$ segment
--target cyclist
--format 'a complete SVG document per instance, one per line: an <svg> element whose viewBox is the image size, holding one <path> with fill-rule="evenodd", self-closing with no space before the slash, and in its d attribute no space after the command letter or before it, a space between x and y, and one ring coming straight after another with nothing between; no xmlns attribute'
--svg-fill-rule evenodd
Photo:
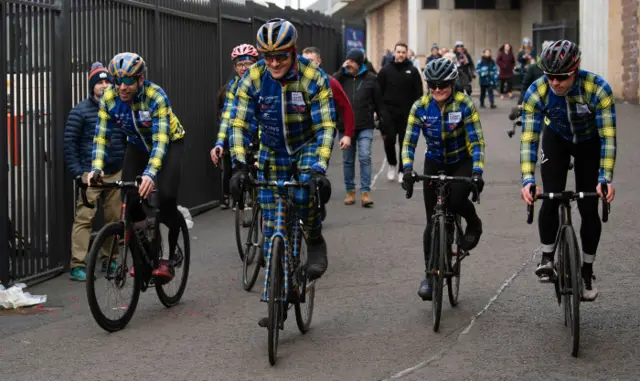
<svg viewBox="0 0 640 381"><path fill-rule="evenodd" d="M414 187L412 175L415 149L421 133L425 136L426 144L424 175L434 175L443 169L449 176L458 176L473 177L479 193L483 191L484 183L482 176L484 165L484 140L479 115L470 97L463 92L455 90L458 71L455 63L443 57L430 61L424 72L430 91L413 104L409 117L402 149L403 175L403 188L408 191ZM465 183L450 184L448 207L451 211L463 217L467 224L461 247L465 250L471 250L477 246L482 232L482 223L476 212L474 205L468 198L471 190L469 185ZM427 221L423 237L425 266L429 263L430 252L431 219L436 202L435 187L426 183L423 190ZM417 294L424 300L431 300L431 288L428 271L425 279L421 283Z"/></svg>
<svg viewBox="0 0 640 381"><path fill-rule="evenodd" d="M231 180L231 190L234 198L239 199L245 186L248 173L244 135L249 130L252 119L257 118L260 143L258 158L258 180L290 180L290 171L293 161L301 171L300 182L308 181L318 187L323 202L329 201L331 186L325 175L334 137L336 116L334 103L327 75L307 59L297 54L297 31L291 22L281 19L271 19L261 26L257 34L257 48L265 57L251 67L239 84L231 111L230 151L233 159L234 173ZM309 191L300 189L295 191L295 200L305 224L308 252L307 273L310 278L319 278L326 270L328 264L326 243L322 235L321 214L316 212L310 202ZM269 250L270 239L274 231L275 201L273 190L260 189L258 199L263 208L264 220L265 253ZM269 179L264 178L264 164L269 159Z"/></svg>
<svg viewBox="0 0 640 381"><path fill-rule="evenodd" d="M116 85L108 87L101 98L93 146L91 178L97 173L102 177L102 171L107 158L111 134L116 129L123 129L128 138L121 177L123 181L134 181L137 176L141 175L142 181L138 191L140 197L147 198L157 185L158 193L159 221L164 223L169 229L170 256L173 257L180 229L181 216L176 205L181 175L185 130L172 110L169 99L163 89L157 85L145 79L146 65L142 57L135 53L126 52L117 54L110 62L108 69ZM174 271L171 261L161 261L152 274L156 280L166 283L173 279ZM129 204L131 214L134 220L143 220L145 216L135 194L131 194Z"/></svg>
<svg viewBox="0 0 640 381"><path fill-rule="evenodd" d="M559 192L565 189L570 160L570 156L574 156L575 183L577 191L596 192L603 197L602 187L607 186L607 201L612 202L615 192L612 182L616 153L616 118L614 98L609 84L601 77L593 73L580 69L581 53L576 43L566 40L561 40L553 43L544 50L540 58L540 65L545 75L535 81L529 88L523 100L523 130L521 138L521 166L523 186L521 196L529 205L534 201L529 189L535 182L535 169L540 132L544 129L541 146L541 168L542 184L545 192ZM598 294L597 290L593 285L593 264L601 233L601 223L598 215L598 199L578 200L578 207L582 220L580 232L583 252L582 276L584 281L583 297L584 301L594 301ZM554 244L559 224L558 209L560 204L555 200L543 200L539 215L539 231L543 253L541 261L535 271L542 281L549 281L554 274Z"/></svg>
<svg viewBox="0 0 640 381"><path fill-rule="evenodd" d="M245 44L241 44L233 49L231 56L234 64L235 74L226 85L224 104L222 110L219 131L215 146L210 153L213 163L217 165L220 158L223 158L223 193L224 193L221 208L225 209L229 207L229 181L231 177L231 155L224 155L229 149L228 132L230 112L238 85L243 75L247 72L248 68L256 62L258 57L258 52L253 45Z"/></svg>

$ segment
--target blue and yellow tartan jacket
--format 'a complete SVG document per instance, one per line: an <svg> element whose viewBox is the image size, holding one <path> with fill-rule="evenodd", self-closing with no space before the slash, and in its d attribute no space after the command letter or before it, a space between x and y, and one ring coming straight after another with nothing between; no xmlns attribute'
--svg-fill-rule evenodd
<svg viewBox="0 0 640 381"><path fill-rule="evenodd" d="M426 147L425 158L443 164L452 164L469 157L473 158L473 170L482 173L484 168L484 138L479 115L470 97L462 92L455 92L442 110L430 94L426 94L414 103L410 112L408 123L402 147L402 158L403 168L413 167L415 149L422 132L426 140Z"/></svg>
<svg viewBox="0 0 640 381"><path fill-rule="evenodd" d="M115 88L111 86L105 90L100 102L94 140L93 138L92 170L103 169L108 152L112 132L114 128L122 128L127 136L127 141L133 144L142 150L150 153L149 163L142 175L146 175L155 180L157 173L161 168L170 142L182 139L185 134L185 130L172 110L170 102L164 90L155 84L145 80L141 89L130 104L121 101Z"/></svg>
<svg viewBox="0 0 640 381"><path fill-rule="evenodd" d="M520 157L523 186L535 182L535 168L540 134L544 127L548 127L568 141L576 143L599 137L601 144L599 183L607 183L612 181L616 155L616 121L615 100L609 84L601 77L585 70L579 70L574 85L565 96L557 96L551 91L547 77L543 75L528 88L523 100L523 123L521 139L521 152Z"/></svg>
<svg viewBox="0 0 640 381"><path fill-rule="evenodd" d="M261 146L270 149L280 156L292 156L310 142L317 144L317 162L313 164L311 169L325 173L330 156L336 127L336 115L334 102L328 77L323 71L306 59L298 55L290 71L280 80L273 79L263 60L254 64L240 81L230 113L230 125L232 130L229 137L232 162L246 163L244 137L249 130L254 117L257 122Z"/></svg>
<svg viewBox="0 0 640 381"><path fill-rule="evenodd" d="M216 146L224 146L224 142L228 137L229 133L230 113L238 86L241 80L240 76L236 74L228 83L225 92L225 99L221 113L219 131L217 137ZM251 124L251 136L257 132L257 124L254 119Z"/></svg>

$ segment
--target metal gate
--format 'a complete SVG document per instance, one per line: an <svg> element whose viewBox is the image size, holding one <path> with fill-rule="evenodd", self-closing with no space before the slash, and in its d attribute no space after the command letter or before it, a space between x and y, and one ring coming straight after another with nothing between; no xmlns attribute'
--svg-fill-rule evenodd
<svg viewBox="0 0 640 381"><path fill-rule="evenodd" d="M542 43L547 40L554 41L565 39L572 41L579 44L579 21L572 22L565 20L556 21L543 23L534 23L532 30L532 39L533 45L539 55L542 51Z"/></svg>

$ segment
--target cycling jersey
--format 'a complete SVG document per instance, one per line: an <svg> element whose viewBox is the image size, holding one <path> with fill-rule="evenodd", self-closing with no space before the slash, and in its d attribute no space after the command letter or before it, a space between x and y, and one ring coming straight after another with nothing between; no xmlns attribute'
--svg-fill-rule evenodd
<svg viewBox="0 0 640 381"><path fill-rule="evenodd" d="M421 131L426 140L426 146L425 158L442 164L453 164L470 157L473 159L473 170L482 173L484 166L484 141L482 128L478 113L470 97L462 92L455 92L453 96L448 99L443 111L430 94L426 94L413 104L409 117L402 150L402 161L404 169L413 166L415 150Z"/></svg>
<svg viewBox="0 0 640 381"><path fill-rule="evenodd" d="M121 101L114 86L106 88L100 102L96 132L94 137L92 170L103 169L104 163L108 155L107 149L109 145L110 137L114 128L122 128L126 134L128 141L145 152L150 153L149 162L143 174L155 180L157 173L161 168L170 142L182 139L185 134L184 128L171 109L170 101L162 88L155 84L145 80L131 104Z"/></svg>
<svg viewBox="0 0 640 381"><path fill-rule="evenodd" d="M231 110L237 89L241 79L240 75L235 75L229 82L226 88L225 95L225 99L222 111L219 132L217 137L216 146L223 147L225 141L228 137L230 117ZM250 133L252 137L257 131L257 124L254 119L251 124Z"/></svg>
<svg viewBox="0 0 640 381"><path fill-rule="evenodd" d="M263 59L251 67L240 82L230 114L231 126L233 130L230 135L230 149L234 161L246 164L245 145L242 139L244 132L249 130L251 122L255 118L259 124L259 135L261 146L266 147L280 157L292 156L311 143L317 145L316 151L317 159L310 169L324 173L327 168L327 163L330 158L335 129L336 113L328 76L323 71L306 59L298 55L290 71L280 80L274 80L267 68Z"/></svg>
<svg viewBox="0 0 640 381"><path fill-rule="evenodd" d="M616 116L614 98L611 88L602 77L584 70L579 70L573 86L565 96L559 96L550 91L549 83L547 77L543 76L536 80L529 88L523 100L523 130L521 138L521 167L523 186L530 183L535 183L535 169L539 139L543 127L547 127L568 141L574 143L584 142L596 138L600 138L600 165L598 183L608 183L612 181L616 155Z"/></svg>

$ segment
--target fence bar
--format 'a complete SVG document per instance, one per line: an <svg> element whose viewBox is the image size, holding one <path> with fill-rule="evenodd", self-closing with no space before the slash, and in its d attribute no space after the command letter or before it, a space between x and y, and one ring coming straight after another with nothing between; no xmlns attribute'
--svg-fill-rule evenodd
<svg viewBox="0 0 640 381"><path fill-rule="evenodd" d="M8 176L4 175L0 175L0 217L0 227L0 242L9 242L9 219L3 216L8 216ZM0 129L1 127L0 139L0 167L3 171L9 167L8 152L13 156L9 150L7 132L10 127L4 115L0 120ZM0 251L0 283L6 286L9 282L9 266L10 250L3 247ZM6 38L2 37L0 40L0 77L6 78L8 70L6 52L7 54ZM0 35L4 36L8 34L8 25L6 25L7 15L7 5L5 0L0 0ZM7 104L7 91L0 91L0 106L4 110ZM7 112L8 116L12 115Z"/></svg>

